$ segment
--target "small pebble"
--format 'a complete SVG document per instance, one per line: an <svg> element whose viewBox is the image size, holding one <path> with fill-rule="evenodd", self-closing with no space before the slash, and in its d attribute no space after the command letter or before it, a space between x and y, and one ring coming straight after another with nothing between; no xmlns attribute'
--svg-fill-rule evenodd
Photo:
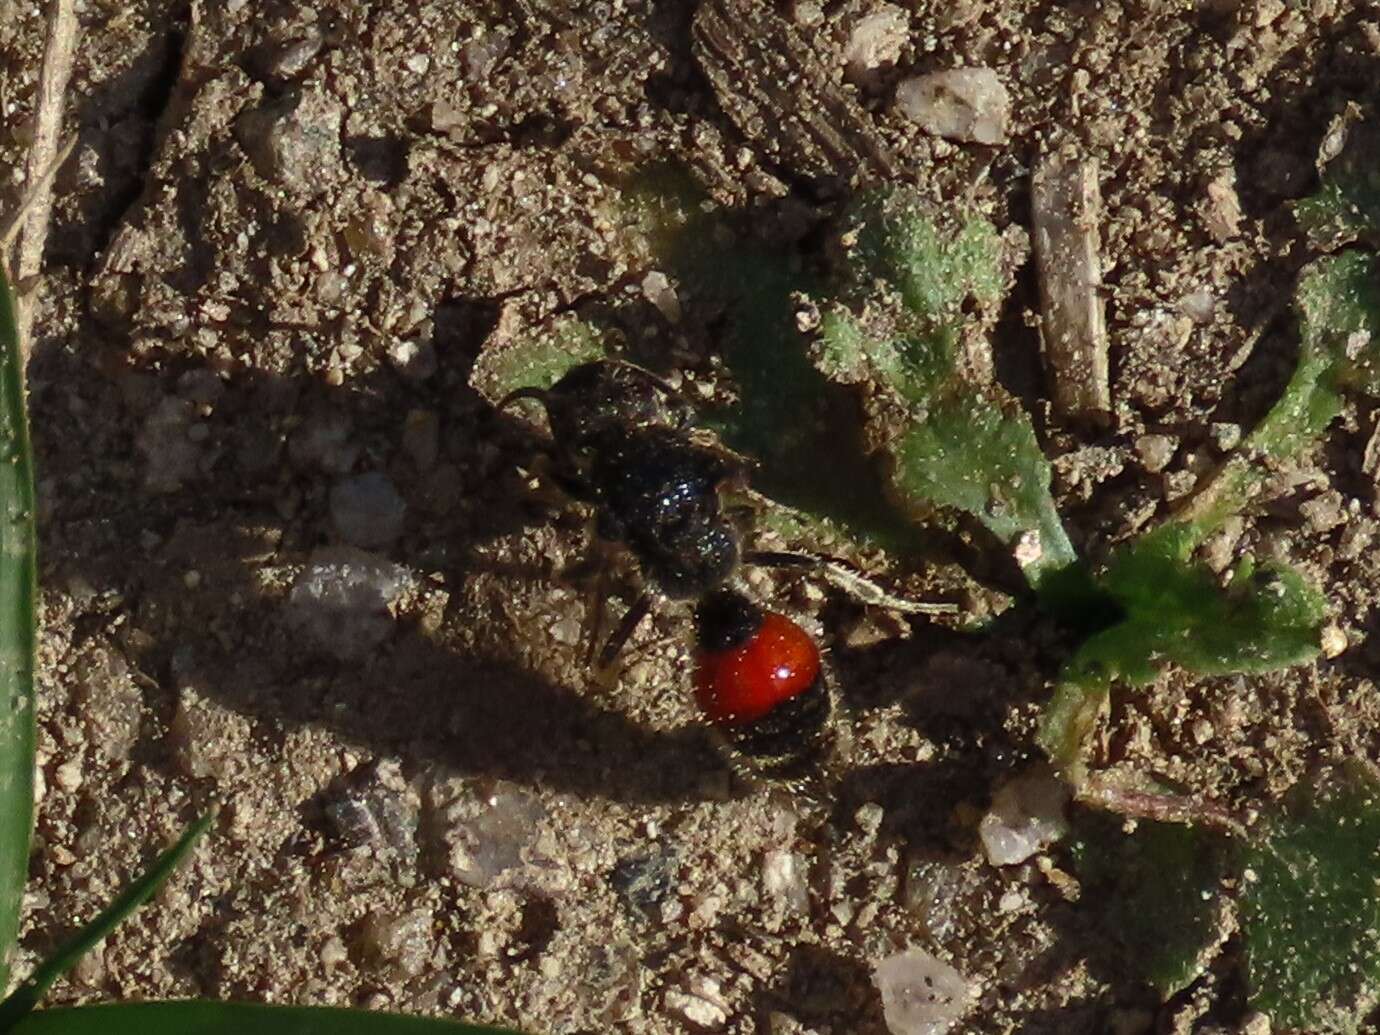
<svg viewBox="0 0 1380 1035"><path fill-rule="evenodd" d="M944 1035L966 1012L969 1001L967 982L955 968L922 949L912 948L881 960L874 968L874 981L881 993L885 1020L891 1035Z"/></svg>
<svg viewBox="0 0 1380 1035"><path fill-rule="evenodd" d="M989 862L996 866L1012 865L1023 862L1062 837L1069 829L1065 813L1069 798L1069 790L1066 784L1050 771L1038 770L1011 780L996 793L991 807L979 824L979 835Z"/></svg>
<svg viewBox="0 0 1380 1035"><path fill-rule="evenodd" d="M310 196L323 194L342 174L341 133L344 109L334 97L319 89L291 92L284 97L241 115L235 125L235 135L261 177L300 194Z"/></svg>
<svg viewBox="0 0 1380 1035"><path fill-rule="evenodd" d="M357 660L365 656L389 637L394 626L390 608L395 599L412 584L410 572L378 555L348 547L332 547L315 551L304 570L295 581L285 605L288 624L306 636L311 643L342 661Z"/></svg>
<svg viewBox="0 0 1380 1035"><path fill-rule="evenodd" d="M406 504L389 478L381 472L374 471L343 479L332 488L329 501L332 521L338 536L347 543L360 547L376 547L390 544L402 534L406 509Z"/></svg>
<svg viewBox="0 0 1380 1035"><path fill-rule="evenodd" d="M379 909L366 917L362 929L362 946L367 957L378 966L385 967L401 977L414 977L420 974L431 955L433 935L433 918L430 911L419 909L396 916Z"/></svg>
<svg viewBox="0 0 1380 1035"><path fill-rule="evenodd" d="M406 340L395 343L389 350L389 359L400 374L408 380L415 382L425 381L436 373L438 365L434 347L429 340Z"/></svg>
<svg viewBox="0 0 1380 1035"><path fill-rule="evenodd" d="M890 3L882 3L862 17L853 27L843 53L845 76L849 82L862 87L874 87L879 79L878 71L895 65L908 38L909 15L905 10Z"/></svg>
<svg viewBox="0 0 1380 1035"><path fill-rule="evenodd" d="M667 991L665 999L667 1010L687 1022L706 1030L719 1030L726 1024L729 1018L727 1004L719 997L719 984L711 979L701 977L691 979L689 983L691 990L672 989Z"/></svg>
<svg viewBox="0 0 1380 1035"><path fill-rule="evenodd" d="M682 316L682 309L676 290L665 273L658 271L651 271L643 278L641 289L644 296L661 314L671 325L680 323Z"/></svg>
<svg viewBox="0 0 1380 1035"><path fill-rule="evenodd" d="M1216 298L1209 290L1201 289L1187 294L1181 297L1179 303L1180 310L1196 324L1203 325L1210 323L1213 319L1216 311Z"/></svg>
<svg viewBox="0 0 1380 1035"><path fill-rule="evenodd" d="M323 33L313 28L307 30L302 37L286 43L274 51L267 61L265 69L270 76L281 79L293 79L300 76L320 51L324 41Z"/></svg>
<svg viewBox="0 0 1380 1035"><path fill-rule="evenodd" d="M809 905L809 893L805 861L800 856L786 850L774 849L764 853L762 865L762 883L765 894L788 911L799 913L807 913Z"/></svg>
<svg viewBox="0 0 1380 1035"><path fill-rule="evenodd" d="M1328 624L1321 629L1320 644L1323 655L1328 658L1336 658L1346 651L1349 645L1347 636L1344 630L1336 624Z"/></svg>
<svg viewBox="0 0 1380 1035"><path fill-rule="evenodd" d="M954 140L992 145L1005 143L1011 114L1010 95L993 70L985 67L941 71L904 80L897 88L896 105L902 114L916 122L929 133Z"/></svg>
<svg viewBox="0 0 1380 1035"><path fill-rule="evenodd" d="M1135 450L1144 468L1150 473L1160 473L1169 465L1178 447L1178 441L1170 436L1159 434L1147 434L1137 438L1135 442Z"/></svg>

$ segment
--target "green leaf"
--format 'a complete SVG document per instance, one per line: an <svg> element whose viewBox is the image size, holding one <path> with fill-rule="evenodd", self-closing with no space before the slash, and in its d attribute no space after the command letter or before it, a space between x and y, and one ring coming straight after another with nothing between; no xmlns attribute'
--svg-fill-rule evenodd
<svg viewBox="0 0 1380 1035"><path fill-rule="evenodd" d="M59 977L73 967L80 958L109 934L114 928L148 900L167 880L209 827L216 814L213 809L194 823L173 846L160 855L151 868L133 882L105 909L53 953L0 1004L0 1031L4 1031L20 1017L33 1010L43 995Z"/></svg>
<svg viewBox="0 0 1380 1035"><path fill-rule="evenodd" d="M14 301L3 272L0 268L0 989L7 984L17 937L33 819L34 718L33 675L35 635L36 560L33 471L25 398L23 365L15 319Z"/></svg>
<svg viewBox="0 0 1380 1035"><path fill-rule="evenodd" d="M1320 192L1294 206L1297 220L1317 246L1330 250L1358 241L1380 246L1380 126L1373 119L1370 123L1345 127L1346 141L1340 153L1329 162L1323 174Z"/></svg>
<svg viewBox="0 0 1380 1035"><path fill-rule="evenodd" d="M1132 833L1125 833L1120 820L1087 812L1079 814L1069 846L1077 875L1085 890L1079 901L1099 912L1099 925L1124 947L1119 957L1135 977L1148 982L1165 1000L1197 979L1225 935L1221 881L1227 869L1220 839L1201 829L1168 823L1140 822Z"/></svg>
<svg viewBox="0 0 1380 1035"><path fill-rule="evenodd" d="M471 372L469 383L495 404L514 390L524 388L548 388L573 367L609 355L602 336L595 327L571 315L563 315L547 326L525 328L506 338L492 342L479 355Z"/></svg>
<svg viewBox="0 0 1380 1035"><path fill-rule="evenodd" d="M1251 1003L1271 1016L1276 1029L1304 1029L1314 1032L1353 1033L1380 998L1380 801L1371 779L1352 772L1331 786L1300 787L1287 810L1264 821L1262 834L1244 851L1242 891L1244 940Z"/></svg>
<svg viewBox="0 0 1380 1035"><path fill-rule="evenodd" d="M1201 675L1269 672L1311 659L1317 652L1325 601L1295 570L1273 564L1258 568L1243 560L1224 589L1209 571L1190 562L1189 555L1199 536L1196 527L1170 523L1118 552L1095 582L1102 599L1093 604L1104 613L1121 617L1086 639L1061 672L1059 683L1042 719L1039 741L1060 769L1076 771L1079 753L1096 711L1115 681L1134 687L1148 683L1169 663Z"/></svg>
<svg viewBox="0 0 1380 1035"><path fill-rule="evenodd" d="M1014 552L1033 586L1075 562L1075 554L1055 510L1049 487L1051 471L1027 414L991 385L979 382L963 368L963 336L980 332L963 308L970 300L990 309L1000 300L1004 284L999 237L989 223L970 218L948 232L911 192L893 191L865 196L853 209L856 242L823 309L814 360L821 373L841 383L881 386L895 395L879 399L864 388L871 441L891 460L888 474L892 495L913 515L938 505L971 514Z"/></svg>
<svg viewBox="0 0 1380 1035"><path fill-rule="evenodd" d="M1314 261L1301 274L1295 300L1300 314L1301 338L1298 365L1283 395L1248 439L1248 444L1280 458L1291 456L1310 446L1341 410L1340 389L1349 388L1380 395L1380 272L1380 259L1357 250Z"/></svg>
<svg viewBox="0 0 1380 1035"><path fill-rule="evenodd" d="M255 1035L516 1035L512 1030L463 1024L451 1021L345 1009L186 1001L73 1007L36 1011L8 1030L14 1035L244 1035L251 1032Z"/></svg>

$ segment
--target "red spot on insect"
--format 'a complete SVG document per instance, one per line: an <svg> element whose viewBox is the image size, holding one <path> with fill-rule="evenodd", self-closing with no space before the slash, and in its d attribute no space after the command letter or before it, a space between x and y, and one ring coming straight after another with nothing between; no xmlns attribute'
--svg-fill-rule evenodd
<svg viewBox="0 0 1380 1035"><path fill-rule="evenodd" d="M761 719L778 706L809 689L820 672L820 653L807 633L785 616L768 612L755 635L744 643L725 650L699 652L694 690L701 710L713 724L728 726L746 725Z"/></svg>

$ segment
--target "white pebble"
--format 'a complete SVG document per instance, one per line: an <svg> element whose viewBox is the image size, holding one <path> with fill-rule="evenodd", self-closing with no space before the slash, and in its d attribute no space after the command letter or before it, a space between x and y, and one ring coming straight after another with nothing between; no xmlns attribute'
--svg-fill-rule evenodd
<svg viewBox="0 0 1380 1035"><path fill-rule="evenodd" d="M1011 112L1010 94L991 68L962 68L937 72L904 80L896 90L896 107L906 116L934 135L960 141L996 145L1006 141Z"/></svg>
<svg viewBox="0 0 1380 1035"><path fill-rule="evenodd" d="M874 981L881 993L885 1019L891 1035L941 1035L950 1030L967 1009L969 993L966 980L955 968L922 949L912 948L879 961L874 970Z"/></svg>
<svg viewBox="0 0 1380 1035"><path fill-rule="evenodd" d="M1069 799L1068 787L1051 772L1037 771L1017 778L1002 787L995 796L991 807L979 824L979 835L989 862L997 866L1013 865L1024 861L1062 837L1069 829L1064 813Z"/></svg>

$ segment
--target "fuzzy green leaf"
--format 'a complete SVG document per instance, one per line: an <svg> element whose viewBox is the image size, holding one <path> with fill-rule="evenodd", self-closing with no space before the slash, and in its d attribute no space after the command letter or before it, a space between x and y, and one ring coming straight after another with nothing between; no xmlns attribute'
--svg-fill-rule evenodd
<svg viewBox="0 0 1380 1035"><path fill-rule="evenodd" d="M1315 261L1301 275L1296 295L1301 325L1300 355L1295 372L1280 399L1250 437L1247 443L1280 458L1293 455L1310 446L1341 410L1340 389L1357 389L1373 395L1380 394L1380 259L1362 252L1353 251Z"/></svg>
<svg viewBox="0 0 1380 1035"><path fill-rule="evenodd" d="M1316 245L1331 250L1358 241L1380 246L1380 126L1373 120L1368 124L1350 126L1342 151L1325 167L1319 192L1295 205L1296 218Z"/></svg>
<svg viewBox="0 0 1380 1035"><path fill-rule="evenodd" d="M975 517L1008 547L1014 547L1032 585L1073 563L1076 556L1057 516L1049 488L1051 471L1027 415L990 386L970 382L958 357L967 321L963 306L969 299L990 307L1000 299L1003 285L1000 242L991 224L975 218L946 233L913 195L900 191L866 196L854 210L856 240L832 302L823 312L814 362L825 375L845 383L871 382L891 388L901 405L874 407L869 414L875 437L890 456L891 490L906 511L918 512L930 506L951 507Z"/></svg>
<svg viewBox="0 0 1380 1035"><path fill-rule="evenodd" d="M1263 832L1244 853L1242 896L1247 969L1252 1004L1270 1015L1277 1030L1285 1028L1331 1033L1354 1033L1380 998L1380 800L1370 779L1353 773L1337 784L1320 789L1312 786L1296 795L1289 810L1264 822Z"/></svg>
<svg viewBox="0 0 1380 1035"><path fill-rule="evenodd" d="M937 326L960 323L962 305L970 298L985 306L997 303L1002 296L1004 284L1000 263L1001 244L995 228L983 219L968 219L953 233L944 233L916 195L905 191L888 191L865 194L853 207L851 217L857 227L857 245L850 259L855 287L865 293L877 278L891 283L901 294L905 308Z"/></svg>
<svg viewBox="0 0 1380 1035"><path fill-rule="evenodd" d="M475 1026L451 1021L345 1009L277 1006L196 1001L67 1007L33 1012L8 1031L14 1035L243 1035L249 1031L258 1035L518 1035L509 1029Z"/></svg>
<svg viewBox="0 0 1380 1035"><path fill-rule="evenodd" d="M1169 663L1201 675L1273 671L1311 659L1317 652L1325 601L1296 571L1282 566L1255 567L1249 560L1240 563L1227 587L1221 588L1209 571L1190 563L1189 556L1197 537L1194 528L1171 523L1118 552L1096 582L1098 595L1091 601L1101 612L1122 617L1085 640L1063 669L1056 692L1042 720L1039 742L1061 769L1076 766L1080 748L1097 708L1115 681L1135 687L1149 683Z"/></svg>
<svg viewBox="0 0 1380 1035"><path fill-rule="evenodd" d="M18 929L23 889L27 874L33 811L34 738L33 665L35 642L36 553L35 539L33 471L26 407L23 364L15 319L14 301L3 272L0 268L0 989L7 985Z"/></svg>
<svg viewBox="0 0 1380 1035"><path fill-rule="evenodd" d="M1129 975L1145 981L1167 999L1196 979L1223 937L1221 883L1227 867L1219 839L1205 831L1176 824L1143 822L1127 835L1120 821L1100 814L1081 813L1069 846L1085 894L1081 900L1100 912L1100 927L1120 942L1124 951L1117 956L1134 970Z"/></svg>
<svg viewBox="0 0 1380 1035"><path fill-rule="evenodd" d="M217 813L210 811L185 831L176 843L162 854L147 871L124 889L113 902L54 952L0 1004L0 1032L4 1031L20 1017L35 1009L42 996L60 976L72 968L82 956L112 932L114 928L148 900L169 878L209 827Z"/></svg>
<svg viewBox="0 0 1380 1035"><path fill-rule="evenodd" d="M582 363L606 357L608 353L601 333L589 324L572 316L563 316L545 328L533 328L486 348L476 360L470 379L472 385L495 403L518 388L548 388L574 367Z"/></svg>

